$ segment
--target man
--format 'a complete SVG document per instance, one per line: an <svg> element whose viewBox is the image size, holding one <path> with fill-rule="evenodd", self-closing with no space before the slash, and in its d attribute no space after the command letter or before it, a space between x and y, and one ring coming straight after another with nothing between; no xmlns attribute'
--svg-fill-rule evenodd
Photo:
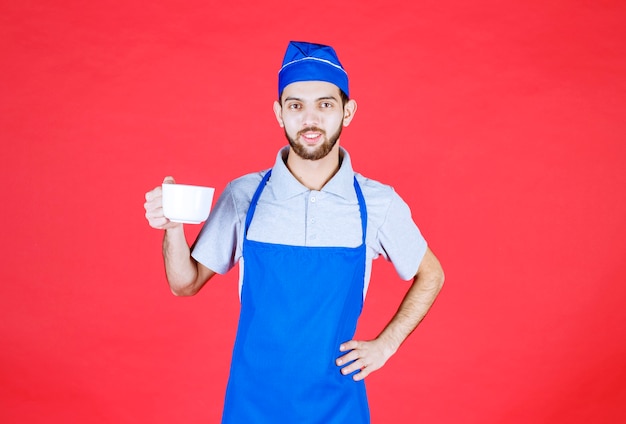
<svg viewBox="0 0 626 424"><path fill-rule="evenodd" d="M274 104L274 113L289 142L289 146L281 149L271 170L248 174L229 183L221 195L191 250L185 239L182 224L170 222L162 214L161 191L159 187L146 194L146 217L152 227L165 230L163 249L167 278L174 295L194 295L217 273L225 273L239 262L241 311L224 408L223 423L369 423L369 412L363 379L384 365L424 317L440 290L444 279L441 267L412 220L408 206L390 187L356 174L352 169L349 154L338 145L342 129L351 123L357 108L356 102L349 98L348 76L331 47L317 44L290 42L279 75L279 99ZM413 281L397 312L375 340L352 340L370 277L372 260L380 255L390 260L401 278ZM175 183L170 176L164 182Z"/></svg>

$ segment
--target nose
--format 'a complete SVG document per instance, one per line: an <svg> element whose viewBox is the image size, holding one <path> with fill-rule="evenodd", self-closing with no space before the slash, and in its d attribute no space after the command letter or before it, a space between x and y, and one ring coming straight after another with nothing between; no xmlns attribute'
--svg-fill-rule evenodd
<svg viewBox="0 0 626 424"><path fill-rule="evenodd" d="M320 114L315 108L310 107L305 109L302 116L303 118L303 123L302 121L303 126L307 127L316 126L320 123Z"/></svg>

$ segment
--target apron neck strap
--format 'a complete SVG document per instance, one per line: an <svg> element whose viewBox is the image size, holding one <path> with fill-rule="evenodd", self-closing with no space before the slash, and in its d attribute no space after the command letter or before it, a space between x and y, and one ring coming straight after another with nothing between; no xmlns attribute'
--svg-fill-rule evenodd
<svg viewBox="0 0 626 424"><path fill-rule="evenodd" d="M357 181L356 174L354 177L354 186L358 201L360 210L361 217L362 231L362 242L364 245L366 240L367 218L368 220L366 204L360 186Z"/></svg>
<svg viewBox="0 0 626 424"><path fill-rule="evenodd" d="M244 230L244 237L247 237L247 232L253 216L260 196L265 186L271 175L272 170L270 169L265 175L256 190L253 196L246 216L246 220Z"/></svg>
<svg viewBox="0 0 626 424"><path fill-rule="evenodd" d="M244 237L247 237L247 233L257 205L260 196L271 175L272 170L270 169L265 175L256 190L252 198L246 217L244 232ZM367 210L365 201L359 184L358 184L356 176L354 176L354 186L359 206L361 218L362 230L362 243L365 244L367 223Z"/></svg>

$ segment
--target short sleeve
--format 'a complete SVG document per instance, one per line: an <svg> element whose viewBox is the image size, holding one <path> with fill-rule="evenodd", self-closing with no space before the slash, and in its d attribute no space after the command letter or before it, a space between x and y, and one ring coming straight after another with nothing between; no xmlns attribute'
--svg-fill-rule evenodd
<svg viewBox="0 0 626 424"><path fill-rule="evenodd" d="M239 247L240 218L233 194L232 183L229 183L219 197L192 248L192 257L200 263L217 273L223 274L233 268L237 261L240 254Z"/></svg>
<svg viewBox="0 0 626 424"><path fill-rule="evenodd" d="M383 222L378 231L378 240L382 249L381 254L393 264L400 278L407 280L412 279L416 274L420 264L427 250L427 243L413 219L411 215L411 211L409 207L399 195L394 191L386 214Z"/></svg>

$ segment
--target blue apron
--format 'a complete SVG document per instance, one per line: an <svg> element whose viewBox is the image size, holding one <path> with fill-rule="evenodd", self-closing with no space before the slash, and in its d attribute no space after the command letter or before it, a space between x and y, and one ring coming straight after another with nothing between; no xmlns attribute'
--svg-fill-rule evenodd
<svg viewBox="0 0 626 424"><path fill-rule="evenodd" d="M354 382L351 375L343 376L334 361L343 354L339 350L340 344L353 338L358 318L362 310L366 251L365 240L367 217L365 202L355 177L354 185L359 203L363 237L361 245L355 248L293 246L248 240L247 234L259 197L271 174L270 170L264 177L252 198L246 219L243 245L244 271L240 314L222 420L222 424L365 424L370 422L364 381Z"/></svg>

